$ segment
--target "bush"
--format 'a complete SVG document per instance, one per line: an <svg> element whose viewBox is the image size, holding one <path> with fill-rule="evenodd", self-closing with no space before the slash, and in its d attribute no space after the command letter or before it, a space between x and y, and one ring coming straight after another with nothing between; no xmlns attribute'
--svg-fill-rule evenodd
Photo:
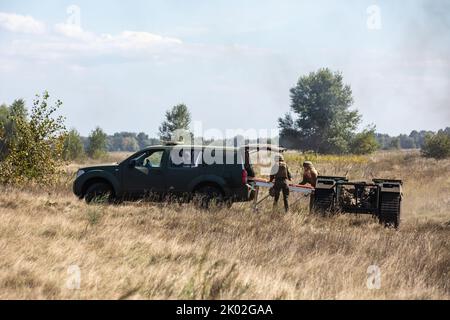
<svg viewBox="0 0 450 320"><path fill-rule="evenodd" d="M80 159L84 158L85 155L83 143L80 134L74 129L72 129L67 135L65 138L63 148L63 156L64 160L73 160Z"/></svg>
<svg viewBox="0 0 450 320"><path fill-rule="evenodd" d="M63 103L58 100L54 107L50 107L47 101L50 95L45 91L41 97L37 94L29 117L22 114L12 113L9 117L10 121L14 124L14 139L6 140L8 152L5 158L0 164L0 179L2 183L22 184L28 182L36 182L46 184L54 182L59 172L59 167L62 153L63 143L65 136L65 129L62 117L53 118L53 114Z"/></svg>
<svg viewBox="0 0 450 320"><path fill-rule="evenodd" d="M369 154L374 152L380 147L376 139L375 133L375 129L373 128L371 129L366 129L362 132L355 135L350 144L350 152L354 154Z"/></svg>
<svg viewBox="0 0 450 320"><path fill-rule="evenodd" d="M438 159L442 159L450 157L450 135L442 131L438 133L433 135L430 134L426 136L424 144L421 150L423 156Z"/></svg>

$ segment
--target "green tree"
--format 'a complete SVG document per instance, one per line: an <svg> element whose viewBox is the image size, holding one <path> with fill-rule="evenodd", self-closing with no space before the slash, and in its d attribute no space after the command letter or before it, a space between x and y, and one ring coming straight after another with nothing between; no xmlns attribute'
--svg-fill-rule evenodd
<svg viewBox="0 0 450 320"><path fill-rule="evenodd" d="M14 128L14 138L6 140L8 152L5 158L0 164L0 178L3 183L9 183L20 184L28 182L36 182L46 184L53 182L59 170L63 143L66 133L65 131L64 120L61 116L55 118L54 113L61 107L62 102L58 100L53 107L48 104L49 95L46 90L41 96L36 95L29 117L26 114L26 109L23 102L24 101L11 105L9 118Z"/></svg>
<svg viewBox="0 0 450 320"><path fill-rule="evenodd" d="M180 132L182 136L183 135L189 134L189 128L191 121L191 116L189 110L185 104L179 104L174 106L171 110L167 111L165 115L165 119L159 128L159 136L162 141L168 141L173 139L177 139L176 135L180 136Z"/></svg>
<svg viewBox="0 0 450 320"><path fill-rule="evenodd" d="M63 148L63 156L64 160L71 160L82 159L85 155L83 143L81 139L81 137L77 130L73 129L68 132L68 133L65 138Z"/></svg>
<svg viewBox="0 0 450 320"><path fill-rule="evenodd" d="M10 109L10 115L16 117L22 118L26 118L27 116L27 110L25 105L25 101L22 99L17 99L11 104Z"/></svg>
<svg viewBox="0 0 450 320"><path fill-rule="evenodd" d="M298 81L296 86L290 90L291 104L291 110L296 116L295 120L290 113L279 119L280 139L283 145L289 144L289 146L324 153L343 153L348 151L350 141L361 118L357 110L349 110L353 102L351 87L343 83L343 77L341 73L331 71L325 68L301 77Z"/></svg>
<svg viewBox="0 0 450 320"><path fill-rule="evenodd" d="M398 137L393 137L390 142L389 149L394 149L398 150L401 149L400 138Z"/></svg>
<svg viewBox="0 0 450 320"><path fill-rule="evenodd" d="M141 149L149 145L149 139L148 135L143 132L139 132L137 136L137 141L140 149Z"/></svg>
<svg viewBox="0 0 450 320"><path fill-rule="evenodd" d="M375 132L375 127L370 127L355 135L350 144L350 152L354 154L369 154L374 152L380 147L376 139Z"/></svg>
<svg viewBox="0 0 450 320"><path fill-rule="evenodd" d="M9 108L6 104L2 104L1 106L0 104L0 138L1 136L0 143L0 161L3 160L7 153L7 144L6 140L7 140L6 136L7 136L6 132L6 128L7 124L9 121Z"/></svg>
<svg viewBox="0 0 450 320"><path fill-rule="evenodd" d="M2 139L0 141L0 160L5 158L9 152L8 145L12 144L14 139L16 139L16 130L15 121L13 118L25 119L27 115L27 111L24 99L16 99L9 108L6 104L0 105L0 134L2 135Z"/></svg>
<svg viewBox="0 0 450 320"><path fill-rule="evenodd" d="M409 136L404 134L400 134L399 136L400 142L400 147L403 149L412 149L416 148L416 145L414 139Z"/></svg>
<svg viewBox="0 0 450 320"><path fill-rule="evenodd" d="M421 150L422 156L438 159L442 159L450 157L450 135L442 130L435 134L428 134L425 138L425 142Z"/></svg>
<svg viewBox="0 0 450 320"><path fill-rule="evenodd" d="M95 159L100 158L106 155L107 149L107 136L100 127L96 127L91 133L88 138L88 145L87 152L88 156Z"/></svg>
<svg viewBox="0 0 450 320"><path fill-rule="evenodd" d="M137 140L136 133L132 132L117 132L112 135L113 136L108 136L107 139L108 150L111 151L137 151L139 148Z"/></svg>
<svg viewBox="0 0 450 320"><path fill-rule="evenodd" d="M122 150L124 151L133 152L139 150L139 146L136 138L128 136L129 137L124 137L122 143Z"/></svg>
<svg viewBox="0 0 450 320"><path fill-rule="evenodd" d="M9 114L9 108L7 104L4 103L0 105L0 124L2 124L6 122Z"/></svg>
<svg viewBox="0 0 450 320"><path fill-rule="evenodd" d="M141 132L137 134L137 140L139 147L139 149L142 149L146 147L151 145L155 145L160 144L160 143L159 139L155 138L149 138L149 136L143 132Z"/></svg>

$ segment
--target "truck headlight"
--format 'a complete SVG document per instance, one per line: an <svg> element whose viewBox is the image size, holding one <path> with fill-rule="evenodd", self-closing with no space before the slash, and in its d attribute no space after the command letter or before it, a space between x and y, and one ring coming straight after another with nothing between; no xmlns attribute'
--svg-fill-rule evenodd
<svg viewBox="0 0 450 320"><path fill-rule="evenodd" d="M80 177L83 173L84 174L85 171L83 170L78 170L76 176L76 178Z"/></svg>

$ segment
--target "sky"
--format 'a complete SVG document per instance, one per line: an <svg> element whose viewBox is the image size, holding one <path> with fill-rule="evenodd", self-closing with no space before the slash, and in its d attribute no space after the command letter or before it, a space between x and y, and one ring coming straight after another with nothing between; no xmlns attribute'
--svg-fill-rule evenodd
<svg viewBox="0 0 450 320"><path fill-rule="evenodd" d="M0 0L0 103L10 103L17 98L24 98L30 107L35 94L48 90L52 99L64 101L60 112L66 117L66 125L86 135L98 125L110 134L120 131L145 132L155 137L166 110L179 103L185 103L191 111L193 120L201 124L203 130L215 129L272 130L277 128L277 119L290 110L289 91L301 76L325 67L342 72L345 81L353 90L354 106L364 117L359 129L374 123L378 132L395 135L413 130L436 130L450 125L450 1L436 0L383 1L379 0L313 1L214 0L112 1Z"/></svg>

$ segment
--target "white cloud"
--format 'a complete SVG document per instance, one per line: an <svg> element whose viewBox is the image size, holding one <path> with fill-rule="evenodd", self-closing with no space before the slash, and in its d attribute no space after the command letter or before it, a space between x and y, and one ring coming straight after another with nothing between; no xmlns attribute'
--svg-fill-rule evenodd
<svg viewBox="0 0 450 320"><path fill-rule="evenodd" d="M103 49L140 50L144 50L166 45L178 45L183 43L179 38L166 37L148 32L130 31L124 31L116 35L106 34L97 34L83 30L80 26L73 24L55 24L55 32L60 35L68 39L61 39L61 41L78 41L79 45L96 49L101 51Z"/></svg>
<svg viewBox="0 0 450 320"><path fill-rule="evenodd" d="M133 31L123 31L115 35L109 34L99 34L83 30L80 26L73 24L56 24L53 29L49 33L42 35L38 38L34 37L26 39L15 39L9 46L8 54L36 58L45 60L63 58L97 58L102 56L128 58L145 58L154 57L163 53L173 53L180 50L180 46L184 44L179 38L167 37L147 32Z"/></svg>
<svg viewBox="0 0 450 320"><path fill-rule="evenodd" d="M0 56L19 62L23 61L36 63L70 65L77 65L81 67L114 63L150 61L156 65L185 62L193 57L197 60L201 57L202 61L213 62L222 59L228 60L243 59L251 59L272 54L268 50L238 45L213 45L185 43L179 38L161 35L144 31L134 31L126 30L115 34L103 33L97 33L85 30L77 23L58 23L46 29L42 34L37 35L33 34L26 37L17 37L7 43L0 43ZM29 16L32 22L36 20Z"/></svg>
<svg viewBox="0 0 450 320"><path fill-rule="evenodd" d="M55 32L66 37L71 38L82 40L88 40L88 39L93 37L93 35L83 30L80 26L75 24L59 23L54 26L54 28Z"/></svg>
<svg viewBox="0 0 450 320"><path fill-rule="evenodd" d="M5 29L9 31L22 33L41 34L45 32L45 24L39 21L28 15L21 15L12 13L8 13L0 12L0 27Z"/></svg>

